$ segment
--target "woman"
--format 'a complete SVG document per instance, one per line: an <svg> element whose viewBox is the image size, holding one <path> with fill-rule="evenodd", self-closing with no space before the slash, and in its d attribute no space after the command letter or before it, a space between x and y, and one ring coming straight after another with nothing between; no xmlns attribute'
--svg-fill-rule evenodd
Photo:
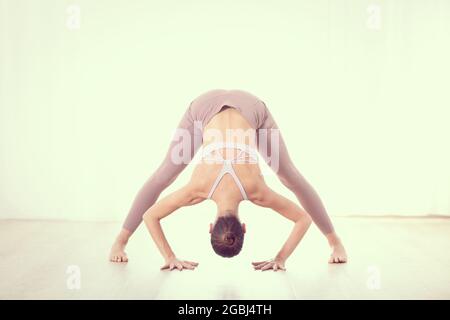
<svg viewBox="0 0 450 320"><path fill-rule="evenodd" d="M328 263L343 263L347 261L346 252L334 229L320 198L311 186L295 167L290 158L285 143L273 118L263 101L248 92L237 90L211 90L193 100L183 117L163 162L141 189L135 199L121 231L117 237L110 254L110 260L114 262L128 262L125 247L130 237L139 225L144 220L152 237L166 262L161 269L194 269L198 263L179 260L171 249L161 228L159 221L181 207L196 204L206 199L211 199L216 202L218 208L216 221L210 225L211 243L214 251L224 257L232 257L239 253L243 244L245 225L240 223L238 212L239 203L244 200L248 200L259 206L271 208L295 223L294 227L285 244L273 259L254 263L255 269L268 270L285 270L285 262L300 241L310 225L311 218L328 240L332 250ZM294 193L305 210L293 202L271 190L265 183L258 166L256 150L276 173L282 183ZM200 146L203 146L202 160L196 165L190 181L187 185L157 202L156 201L161 192L171 184L192 159Z"/></svg>

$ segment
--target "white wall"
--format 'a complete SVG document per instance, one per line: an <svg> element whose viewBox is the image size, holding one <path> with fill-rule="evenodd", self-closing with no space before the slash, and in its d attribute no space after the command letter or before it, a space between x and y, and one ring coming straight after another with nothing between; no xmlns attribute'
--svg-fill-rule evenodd
<svg viewBox="0 0 450 320"><path fill-rule="evenodd" d="M121 220L126 213L136 192L162 158L172 131L190 101L204 91L215 88L244 89L261 97L272 111L285 136L292 155L300 170L317 189L331 214L450 214L449 126L450 40L450 2L445 0L348 1L248 1L196 1L0 0L0 218L43 218ZM273 176L267 179L277 190L285 190ZM188 169L175 184L173 189L189 177ZM80 9L79 29L76 15Z"/></svg>

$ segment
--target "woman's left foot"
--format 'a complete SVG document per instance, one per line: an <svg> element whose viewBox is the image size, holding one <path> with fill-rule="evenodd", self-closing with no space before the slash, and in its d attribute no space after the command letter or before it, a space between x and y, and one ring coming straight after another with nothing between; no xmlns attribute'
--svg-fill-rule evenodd
<svg viewBox="0 0 450 320"><path fill-rule="evenodd" d="M109 256L109 260L112 262L128 262L128 258L125 252L126 243L124 243L116 240L111 249L110 255Z"/></svg>
<svg viewBox="0 0 450 320"><path fill-rule="evenodd" d="M332 264L337 263L346 263L347 261L347 255L344 246L340 243L331 246L332 250L332 252L328 261L328 263Z"/></svg>

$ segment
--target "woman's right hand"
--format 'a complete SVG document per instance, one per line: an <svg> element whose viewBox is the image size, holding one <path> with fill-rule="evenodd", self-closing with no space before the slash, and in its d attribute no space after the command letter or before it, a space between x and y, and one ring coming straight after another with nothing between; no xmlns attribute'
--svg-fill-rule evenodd
<svg viewBox="0 0 450 320"><path fill-rule="evenodd" d="M176 269L180 271L184 269L193 270L198 266L197 262L188 261L184 260L180 260L175 257L166 260L166 262L161 268L161 270L169 269L169 271L175 270Z"/></svg>
<svg viewBox="0 0 450 320"><path fill-rule="evenodd" d="M264 271L272 269L275 271L280 270L286 271L285 264L285 259L276 258L274 259L258 262L252 262L253 265L255 270L260 270Z"/></svg>

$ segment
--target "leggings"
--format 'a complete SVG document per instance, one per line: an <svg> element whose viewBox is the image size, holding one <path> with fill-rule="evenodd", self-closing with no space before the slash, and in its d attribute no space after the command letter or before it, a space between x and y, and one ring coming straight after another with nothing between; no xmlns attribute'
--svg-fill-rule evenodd
<svg viewBox="0 0 450 320"><path fill-rule="evenodd" d="M178 128L190 133L190 147L182 149L188 153L183 155L186 160L179 163L172 161L173 149L180 145L182 137L174 137L163 161L155 172L148 179L136 195L124 224L123 228L131 232L135 231L142 221L143 215L156 201L159 196L177 177L192 159L202 143L203 129L214 115L221 111L224 106L236 108L256 131L258 149L266 162L270 167L271 156L267 151L272 149L271 130L276 130L278 134L278 164L276 173L282 183L293 192L301 204L324 235L334 231L331 221L319 196L313 188L297 169L291 160L287 149L278 127L264 102L257 97L247 92L240 90L211 90L201 95L192 101L179 123ZM261 137L264 137L264 143L260 143Z"/></svg>

